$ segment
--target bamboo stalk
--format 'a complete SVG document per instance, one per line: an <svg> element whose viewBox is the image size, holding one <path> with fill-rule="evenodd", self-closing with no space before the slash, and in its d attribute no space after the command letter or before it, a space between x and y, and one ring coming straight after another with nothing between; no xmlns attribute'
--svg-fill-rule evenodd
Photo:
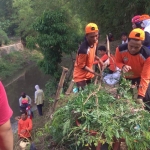
<svg viewBox="0 0 150 150"><path fill-rule="evenodd" d="M108 35L106 35L107 43L107 45L108 57L110 57L110 45L108 37Z"/></svg>
<svg viewBox="0 0 150 150"><path fill-rule="evenodd" d="M65 94L68 95L72 92L74 84L74 80L72 80Z"/></svg>
<svg viewBox="0 0 150 150"><path fill-rule="evenodd" d="M66 75L68 71L68 68L62 67L63 69L62 73L58 86L55 98L55 100L58 100L60 98L60 94L63 86Z"/></svg>

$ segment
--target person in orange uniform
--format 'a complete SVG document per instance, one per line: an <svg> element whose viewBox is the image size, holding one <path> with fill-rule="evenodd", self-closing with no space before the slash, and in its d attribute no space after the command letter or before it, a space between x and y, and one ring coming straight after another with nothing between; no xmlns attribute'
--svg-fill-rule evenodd
<svg viewBox="0 0 150 150"><path fill-rule="evenodd" d="M27 113L28 112L22 112L21 117L21 118L18 122L18 135L20 139L26 139L26 138L30 140L31 140L31 133L32 127L32 123L31 119L28 118Z"/></svg>
<svg viewBox="0 0 150 150"><path fill-rule="evenodd" d="M142 45L142 44L145 39L145 33L142 29L138 28L136 28L131 31L129 35L129 40L128 44L124 44L117 47L116 52L116 56L115 54L116 60L116 64L124 73L128 73L125 77L130 80L133 85L137 84L138 86L138 93L137 102L143 105L143 107L145 102L148 105L150 105L150 83L149 85L150 79L150 52L148 48ZM148 107L145 108L148 109Z"/></svg>
<svg viewBox="0 0 150 150"><path fill-rule="evenodd" d="M103 63L105 63L108 59L109 58L107 52L106 47L102 45L103 46L99 46L98 48L98 52L100 56L100 61L103 62L101 63L100 64L102 68L102 64ZM116 67L115 56L111 54L110 55L109 63L107 67L108 67L108 73L111 74L116 71ZM95 61L94 64L98 64L99 62L99 61Z"/></svg>
<svg viewBox="0 0 150 150"><path fill-rule="evenodd" d="M96 51L96 49L98 42L99 33L98 26L94 23L89 23L85 28L85 39L83 43L81 44L77 53L76 59L74 67L73 78L77 85L78 89L84 89L84 88L87 84L91 83L91 79L95 76L93 75L98 75L93 69L93 64L96 58L98 60L100 59L95 55Z"/></svg>

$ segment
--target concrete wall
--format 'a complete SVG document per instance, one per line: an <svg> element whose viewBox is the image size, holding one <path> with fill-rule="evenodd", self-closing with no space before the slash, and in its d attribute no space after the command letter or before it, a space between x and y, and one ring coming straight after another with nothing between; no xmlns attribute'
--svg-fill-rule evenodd
<svg viewBox="0 0 150 150"><path fill-rule="evenodd" d="M24 48L22 44L23 43L18 43L14 44L7 46L0 47L0 57L1 57L10 53L16 51L24 50Z"/></svg>

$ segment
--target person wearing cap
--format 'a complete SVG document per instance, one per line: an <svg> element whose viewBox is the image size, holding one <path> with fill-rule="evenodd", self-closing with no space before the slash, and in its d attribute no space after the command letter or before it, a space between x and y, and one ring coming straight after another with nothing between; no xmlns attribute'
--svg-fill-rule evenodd
<svg viewBox="0 0 150 150"><path fill-rule="evenodd" d="M94 76L95 75L99 75L93 69L93 64L96 58L97 61L98 60L100 59L95 55L98 41L99 33L98 26L94 23L89 23L85 28L85 39L84 41L80 46L78 50L74 67L73 76L74 81L75 81L78 88L79 89L84 89L85 86L91 82L91 80Z"/></svg>
<svg viewBox="0 0 150 150"><path fill-rule="evenodd" d="M141 22L141 27L144 29L145 33L145 39L143 45L147 46L150 50L150 16L146 14L140 16L140 20L142 23Z"/></svg>
<svg viewBox="0 0 150 150"><path fill-rule="evenodd" d="M116 61L116 65L125 73L129 73L124 76L129 80L131 81L132 85L138 85L138 93L137 102L143 105L143 107L145 102L148 105L150 105L150 83L149 85L150 79L150 52L148 48L142 45L143 40L144 42L145 37L145 33L142 29L138 28L136 28L131 31L129 35L129 42L125 44L121 45L116 48L116 55L115 53Z"/></svg>

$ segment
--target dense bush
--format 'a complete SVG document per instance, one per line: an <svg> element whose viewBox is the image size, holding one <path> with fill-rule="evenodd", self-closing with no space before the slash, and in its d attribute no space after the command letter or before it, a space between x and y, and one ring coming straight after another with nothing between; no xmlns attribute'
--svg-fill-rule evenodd
<svg viewBox="0 0 150 150"><path fill-rule="evenodd" d="M140 105L135 103L130 92L129 93L130 86L129 88L130 83L124 79L122 84L119 86L123 87L118 89L120 94L123 98L117 99L113 96L111 92L107 91L104 87L99 90L97 86L92 85L88 87L83 91L79 92L79 94L75 95L74 98L69 100L65 106L60 108L55 112L53 120L50 128L50 132L56 142L64 144L68 142L67 146L73 149L73 147L77 149L81 149L87 144L93 143L97 146L98 142L103 143L107 142L111 148L115 138L117 139L124 138L125 140L129 150L134 150L132 149L141 150L147 150L150 146L150 131L149 133L150 122L149 120L150 116L149 112L144 110L140 110ZM122 93L122 88L126 93Z"/></svg>

